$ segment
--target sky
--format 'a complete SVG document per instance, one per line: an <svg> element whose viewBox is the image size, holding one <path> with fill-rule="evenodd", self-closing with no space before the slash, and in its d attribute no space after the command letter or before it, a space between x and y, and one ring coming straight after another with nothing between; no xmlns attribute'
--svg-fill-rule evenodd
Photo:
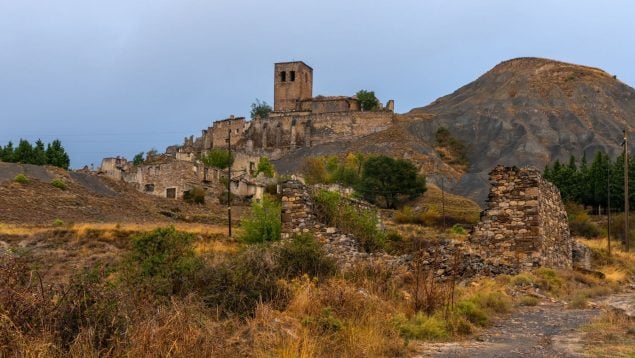
<svg viewBox="0 0 635 358"><path fill-rule="evenodd" d="M599 1L419 0L415 1L299 0L200 0L0 0L0 145L23 138L31 141L60 139L71 156L71 167L98 166L104 157L120 155L130 158L136 153L154 148L162 152L169 145L182 143L184 137L199 134L214 121L233 115L249 116L250 105L257 99L273 103L273 63L300 59L314 68L314 95L352 95L360 89L373 90L382 102L394 99L397 113L423 106L473 80L502 61L517 57L543 57L602 68L631 86L635 85L635 48L633 40L633 20L635 1Z"/></svg>

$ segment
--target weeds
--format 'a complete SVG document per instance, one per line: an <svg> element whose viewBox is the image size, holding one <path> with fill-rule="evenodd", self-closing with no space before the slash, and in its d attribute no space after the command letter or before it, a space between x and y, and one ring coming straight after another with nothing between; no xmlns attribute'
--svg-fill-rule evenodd
<svg viewBox="0 0 635 358"><path fill-rule="evenodd" d="M61 179L58 178L51 180L51 184L52 186L62 190L66 190L67 187L65 182Z"/></svg>
<svg viewBox="0 0 635 358"><path fill-rule="evenodd" d="M15 176L14 181L21 184L28 184L30 181L30 179L25 175L21 173Z"/></svg>

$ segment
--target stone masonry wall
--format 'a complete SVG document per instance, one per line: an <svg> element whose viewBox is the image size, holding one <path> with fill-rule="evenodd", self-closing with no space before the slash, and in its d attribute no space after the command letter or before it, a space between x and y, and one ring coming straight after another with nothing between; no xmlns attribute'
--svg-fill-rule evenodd
<svg viewBox="0 0 635 358"><path fill-rule="evenodd" d="M490 174L491 189L488 200L488 209L483 212L480 222L474 229L469 240L471 246L494 265L502 265L521 269L541 266L558 267L572 267L572 240L569 233L566 213L557 188L544 180L536 169L498 166Z"/></svg>

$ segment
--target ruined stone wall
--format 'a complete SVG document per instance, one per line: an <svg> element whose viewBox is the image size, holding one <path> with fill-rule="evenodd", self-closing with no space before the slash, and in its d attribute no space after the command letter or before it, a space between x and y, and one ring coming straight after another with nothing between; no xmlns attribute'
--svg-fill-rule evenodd
<svg viewBox="0 0 635 358"><path fill-rule="evenodd" d="M205 143L209 143L212 148L227 148L228 129L231 133L232 147L242 138L246 128L246 122L244 117L240 117L234 118L233 116L224 120L214 122L212 130L207 132L207 138L203 138L200 147L204 149Z"/></svg>
<svg viewBox="0 0 635 358"><path fill-rule="evenodd" d="M572 241L569 233L566 213L557 188L544 180L537 169L497 166L490 174L491 189L488 200L488 209L483 212L480 223L474 228L469 241L471 246L494 264L513 267L520 269L542 266L557 267L570 267L572 263Z"/></svg>
<svg viewBox="0 0 635 358"><path fill-rule="evenodd" d="M317 114L296 112L283 115L279 114L266 119L256 119L252 121L244 137L242 148L251 153L268 156L272 159L277 159L281 156L300 147L307 147L319 144L353 139L386 129L391 125L393 118L393 113L389 111L378 111L374 112L345 112L323 113Z"/></svg>

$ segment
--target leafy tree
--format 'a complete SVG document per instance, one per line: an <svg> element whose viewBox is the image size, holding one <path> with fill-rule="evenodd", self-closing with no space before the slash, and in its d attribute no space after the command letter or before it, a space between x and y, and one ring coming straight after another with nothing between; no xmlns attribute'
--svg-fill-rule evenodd
<svg viewBox="0 0 635 358"><path fill-rule="evenodd" d="M40 165L44 165L47 164L48 160L44 144L39 138L35 143L35 147L33 148L32 159L32 164Z"/></svg>
<svg viewBox="0 0 635 358"><path fill-rule="evenodd" d="M400 196L406 196L410 198L414 198L425 192L425 177L418 175L416 167L410 161L401 159L394 159L383 155L369 158L363 163L362 175L361 180L355 189L366 199L374 203L383 203L384 207L389 208L395 208Z"/></svg>
<svg viewBox="0 0 635 358"><path fill-rule="evenodd" d="M248 243L259 243L279 240L281 231L281 208L279 203L266 194L261 201L253 203L251 209L251 215L240 223L243 230L241 240Z"/></svg>
<svg viewBox="0 0 635 358"><path fill-rule="evenodd" d="M15 161L20 163L31 164L33 160L33 148L29 141L24 139L20 139L18 146L14 153L14 157Z"/></svg>
<svg viewBox="0 0 635 358"><path fill-rule="evenodd" d="M250 114L252 119L259 118L268 118L270 113L271 111L272 113L272 107L269 105L264 101L261 102L259 99L256 99L254 103L251 104L251 110Z"/></svg>
<svg viewBox="0 0 635 358"><path fill-rule="evenodd" d="M378 109L379 105L379 101L375 95L374 91L361 90L356 93L356 98L360 101L361 109L365 111L373 111Z"/></svg>
<svg viewBox="0 0 635 358"><path fill-rule="evenodd" d="M275 170L273 165L269 160L267 157L260 157L259 161L257 166L255 175L257 176L258 174L262 172L266 177L271 178L275 175Z"/></svg>
<svg viewBox="0 0 635 358"><path fill-rule="evenodd" d="M207 154L202 156L201 160L205 165L219 169L223 169L227 168L232 165L234 161L234 158L227 149L217 149L219 148L210 150Z"/></svg>
<svg viewBox="0 0 635 358"><path fill-rule="evenodd" d="M133 165L139 165L143 164L144 160L144 152L138 152L133 158Z"/></svg>
<svg viewBox="0 0 635 358"><path fill-rule="evenodd" d="M47 159L47 164L59 167L64 169L68 169L70 162L69 157L61 143L61 141L56 138L53 142L47 145L46 153Z"/></svg>

